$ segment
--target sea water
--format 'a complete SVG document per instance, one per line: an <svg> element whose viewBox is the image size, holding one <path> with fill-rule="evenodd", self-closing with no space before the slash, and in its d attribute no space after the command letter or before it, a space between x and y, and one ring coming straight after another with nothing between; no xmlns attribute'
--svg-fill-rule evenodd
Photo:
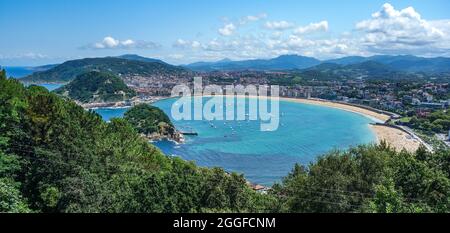
<svg viewBox="0 0 450 233"><path fill-rule="evenodd" d="M33 73L35 71L30 67L11 66L2 66L0 68L4 68L6 70L7 76L7 77L20 78L24 77Z"/></svg>
<svg viewBox="0 0 450 233"><path fill-rule="evenodd" d="M194 161L200 166L215 167L221 167L228 171L243 173L246 179L258 184L269 185L279 181L290 172L295 163L306 165L316 160L318 156L335 149L346 149L352 146L375 142L376 138L369 125L373 120L362 115L334 108L284 101L280 101L280 123L278 129L274 131L260 131L260 121L245 120L241 121L215 120L211 121L183 120L176 121L170 116L171 108L176 99L164 99L153 104L161 109L172 118L174 124L179 130L199 133L198 136L186 136L186 143L178 144L166 140L154 142L165 154L175 156ZM122 117L127 109L121 108L115 109L101 108L95 110L107 121L114 117ZM237 105L239 101L235 101L235 110ZM248 99L245 104L248 110ZM204 98L205 102L209 98Z"/></svg>

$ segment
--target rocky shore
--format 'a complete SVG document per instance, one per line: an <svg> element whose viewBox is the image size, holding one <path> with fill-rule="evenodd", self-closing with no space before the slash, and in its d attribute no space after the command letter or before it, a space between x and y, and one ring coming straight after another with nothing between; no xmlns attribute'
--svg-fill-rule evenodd
<svg viewBox="0 0 450 233"><path fill-rule="evenodd" d="M149 135L141 134L144 137L150 141L154 141L167 140L172 141L176 143L184 143L185 141L184 135L179 131L178 130L174 130L176 131L172 134L167 135L167 134L154 133Z"/></svg>

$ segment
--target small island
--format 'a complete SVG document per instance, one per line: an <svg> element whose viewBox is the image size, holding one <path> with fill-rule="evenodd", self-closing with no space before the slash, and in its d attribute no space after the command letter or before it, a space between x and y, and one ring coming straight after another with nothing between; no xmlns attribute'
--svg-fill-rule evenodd
<svg viewBox="0 0 450 233"><path fill-rule="evenodd" d="M152 141L157 140L165 139L174 141L180 143L184 142L184 138L182 133L176 130L176 129L167 115L160 109L156 107L146 104L138 104L126 112L123 118L128 122L143 136Z"/></svg>
<svg viewBox="0 0 450 233"><path fill-rule="evenodd" d="M76 78L66 85L53 91L62 96L68 97L82 104L104 103L117 102L125 102L136 96L136 92L130 88L117 76L113 74L95 71L92 71L78 75Z"/></svg>

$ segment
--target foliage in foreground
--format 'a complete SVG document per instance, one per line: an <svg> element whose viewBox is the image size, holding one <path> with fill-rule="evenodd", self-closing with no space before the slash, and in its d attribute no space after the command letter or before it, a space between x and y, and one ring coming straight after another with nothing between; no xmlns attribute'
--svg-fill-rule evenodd
<svg viewBox="0 0 450 233"><path fill-rule="evenodd" d="M380 212L384 213L403 212L450 212L450 151L442 151L432 154L421 148L414 154L403 151L399 153L390 148L384 143L377 146L362 146L343 152L331 152L319 158L317 162L307 168L297 165L281 184L274 185L272 192L278 199L280 211L293 212Z"/></svg>
<svg viewBox="0 0 450 233"><path fill-rule="evenodd" d="M255 211L253 201L257 196L246 184L242 175L228 174L221 169L207 169L198 167L192 163L166 156L140 136L125 120L115 119L106 124L97 113L85 111L74 103L64 100L40 87L34 86L25 89L17 80L5 79L3 72L0 82L0 212L197 212L228 211L226 212Z"/></svg>
<svg viewBox="0 0 450 233"><path fill-rule="evenodd" d="M329 152L307 167L298 166L267 194L256 193L247 186L242 175L225 173L221 168L206 169L180 159L166 156L140 136L125 119L113 119L110 124L103 122L100 116L92 112L87 112L72 102L64 100L42 88L35 86L25 88L17 80L7 79L3 70L0 74L0 212L450 212L450 151L428 153L422 148L414 154L403 152L397 153L384 144L377 146L362 146L343 152Z"/></svg>

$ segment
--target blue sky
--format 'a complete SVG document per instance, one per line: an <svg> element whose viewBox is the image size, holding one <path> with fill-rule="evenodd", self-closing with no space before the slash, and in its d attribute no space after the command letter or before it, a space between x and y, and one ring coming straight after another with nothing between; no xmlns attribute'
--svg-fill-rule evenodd
<svg viewBox="0 0 450 233"><path fill-rule="evenodd" d="M365 1L357 0L327 1L320 0L308 1L293 1L248 0L244 1L220 0L211 1L201 0L130 1L112 0L0 0L0 65L37 65L60 62L65 60L88 57L112 56L129 53L162 59L171 63L180 64L203 60L218 60L226 57L237 60L244 59L274 57L283 54L299 54L323 59L354 55L368 56L375 54L410 54L422 56L450 56L450 2L443 0L413 1Z"/></svg>

